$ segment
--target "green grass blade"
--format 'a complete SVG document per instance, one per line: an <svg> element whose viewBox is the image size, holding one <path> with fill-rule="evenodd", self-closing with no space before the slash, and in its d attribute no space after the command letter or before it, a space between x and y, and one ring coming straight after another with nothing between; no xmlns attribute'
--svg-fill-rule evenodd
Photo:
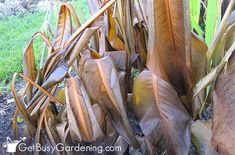
<svg viewBox="0 0 235 155"><path fill-rule="evenodd" d="M219 21L220 23L221 15L221 9L220 11L221 5L221 0L209 0L208 3L207 7L206 20L206 25L205 32L206 30L205 35L206 33L205 40L207 45L210 46L212 40L218 27Z"/></svg>
<svg viewBox="0 0 235 155"><path fill-rule="evenodd" d="M191 26L191 30L194 30L192 29L196 30L196 31L199 35L199 36L203 38L203 34L199 24L200 10L200 6L201 0L190 0L190 12Z"/></svg>
<svg viewBox="0 0 235 155"><path fill-rule="evenodd" d="M195 29L198 34L202 39L203 37L203 33L200 26L195 20L191 19L191 24L193 25L193 29Z"/></svg>

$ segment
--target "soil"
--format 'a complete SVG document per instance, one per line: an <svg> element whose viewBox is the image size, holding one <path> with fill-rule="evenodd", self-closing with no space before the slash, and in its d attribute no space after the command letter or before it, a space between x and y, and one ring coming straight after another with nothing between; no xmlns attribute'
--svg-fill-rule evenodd
<svg viewBox="0 0 235 155"><path fill-rule="evenodd" d="M13 98L11 93L6 91L0 94L0 147L0 154L4 153L3 152L2 144L5 142L6 142L6 138L9 137L13 140L14 139L13 135L12 124L12 119L15 112L16 106ZM23 136L23 122L19 123L18 122L19 134L21 136ZM22 89L24 85L24 83L22 82L18 82L20 83L16 85L17 92L18 91L19 93Z"/></svg>
<svg viewBox="0 0 235 155"><path fill-rule="evenodd" d="M211 104L203 111L202 116L202 120L205 120L206 121L212 118L212 105Z"/></svg>

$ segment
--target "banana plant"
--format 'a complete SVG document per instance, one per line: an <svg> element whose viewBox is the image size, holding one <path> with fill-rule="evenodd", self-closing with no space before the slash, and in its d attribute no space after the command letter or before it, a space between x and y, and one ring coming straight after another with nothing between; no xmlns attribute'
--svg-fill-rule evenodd
<svg viewBox="0 0 235 155"><path fill-rule="evenodd" d="M233 132L235 128L234 93L234 53L235 48L234 37L234 14L233 10L235 0L231 0L224 13L217 12L222 18L221 22L208 20L209 23L213 22L213 35L203 40L201 29L195 26L199 22L200 14L200 1L175 0L87 0L91 16L85 23L81 24L75 10L70 2L63 3L60 8L57 28L51 39L44 34L39 32L35 33L24 51L23 62L24 73L15 73L12 82L12 91L17 107L13 123L14 135L19 137L16 118L20 114L24 120L25 126L25 135L33 143L55 146L60 142L69 147L79 143L86 146L121 146L122 150L114 154L151 154L188 155L191 146L194 145L198 154L204 155L209 154L234 154L235 139ZM48 54L40 69L36 66L33 44L33 40L40 36L48 47ZM17 74L27 82L24 91L21 95L16 91L15 86ZM201 115L209 101L213 106L211 120L203 121ZM84 154L81 152L62 152L57 150L54 154ZM197 4L197 10L192 10L193 3ZM214 13L208 12L207 20ZM94 150L87 154L98 154ZM206 29L206 35L211 32ZM214 27L219 23L218 29ZM190 26L192 20L194 25ZM102 154L109 154L109 151ZM43 152L33 152L39 154Z"/></svg>

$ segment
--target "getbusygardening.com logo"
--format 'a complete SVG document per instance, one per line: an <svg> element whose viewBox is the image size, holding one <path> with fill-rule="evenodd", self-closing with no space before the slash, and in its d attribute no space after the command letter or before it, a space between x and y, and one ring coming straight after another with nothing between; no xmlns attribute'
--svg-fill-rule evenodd
<svg viewBox="0 0 235 155"><path fill-rule="evenodd" d="M26 137L22 138L19 139L21 140L12 140L8 137L6 138L7 140L2 145L4 152L11 153L15 153L16 151L25 152L49 152L54 153L55 151L60 152L98 152L96 153L101 154L104 152L117 152L122 151L122 147L120 146L100 146L88 145L84 146L79 143L75 146L66 146L62 143L59 143L54 146L48 145L44 146L39 143L28 145L25 143Z"/></svg>

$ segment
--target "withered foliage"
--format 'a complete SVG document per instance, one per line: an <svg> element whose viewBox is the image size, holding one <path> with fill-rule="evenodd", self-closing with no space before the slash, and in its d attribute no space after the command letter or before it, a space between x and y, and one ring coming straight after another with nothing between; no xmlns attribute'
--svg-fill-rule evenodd
<svg viewBox="0 0 235 155"><path fill-rule="evenodd" d="M67 2L61 5L57 27L52 41L44 34L39 32L34 34L24 52L23 61L24 74L14 74L12 85L12 91L17 107L16 113L14 117L14 129L15 139L19 138L16 119L19 113L24 120L25 126L24 134L28 139L32 139L31 143L38 143L55 146L58 142L67 145L75 145L79 143L84 145L105 146L121 146L123 150L111 154L156 154L162 152L168 155L187 155L193 142L198 154L217 154L230 155L235 154L235 118L235 84L234 57L233 52L235 48L234 35L235 14L233 14L234 0L230 1L211 46L207 47L203 40L190 30L189 9L189 0L88 0L91 16L82 26L71 3ZM36 64L33 42L36 37L41 37L48 47L48 54L39 69ZM208 102L213 102L213 115L212 120L206 121L199 120L202 112ZM21 77L27 82L23 93L19 95L15 89L16 75ZM97 152L60 152L56 151L55 154L97 154ZM34 154L43 154L43 152L34 152ZM110 154L108 151L102 154Z"/></svg>

